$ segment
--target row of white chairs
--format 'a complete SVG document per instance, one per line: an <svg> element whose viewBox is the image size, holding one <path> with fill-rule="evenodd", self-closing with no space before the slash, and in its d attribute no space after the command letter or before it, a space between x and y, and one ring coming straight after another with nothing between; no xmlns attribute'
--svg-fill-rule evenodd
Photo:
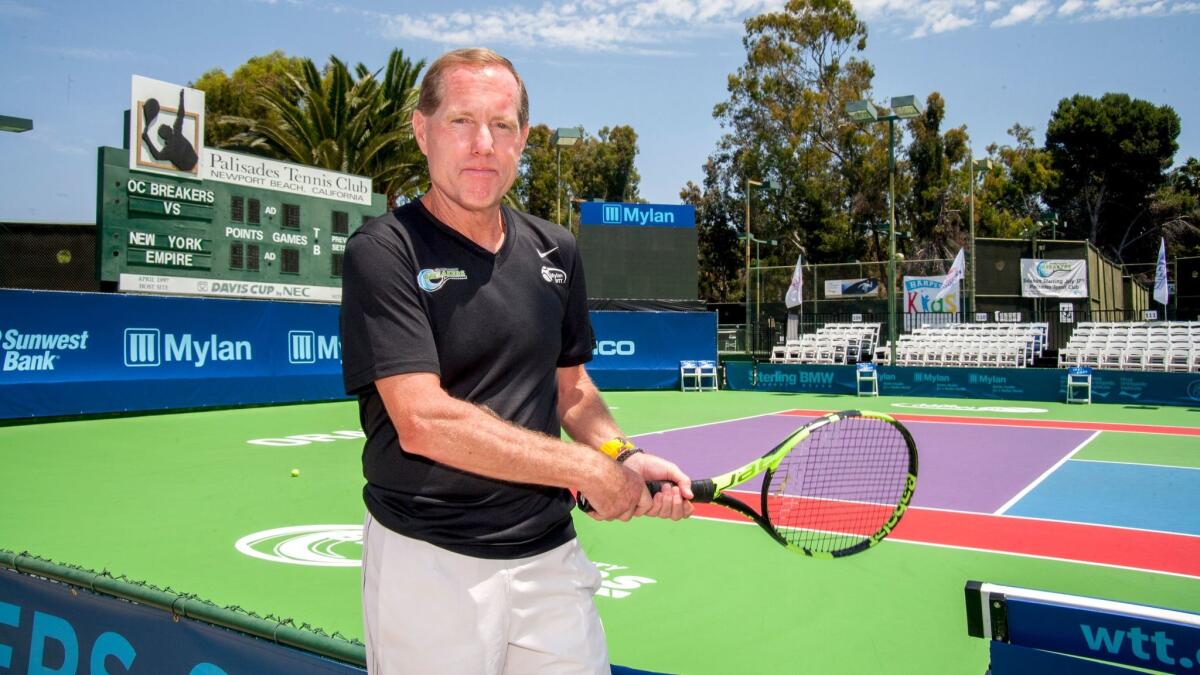
<svg viewBox="0 0 1200 675"><path fill-rule="evenodd" d="M802 335L799 340L790 340L773 348L770 361L776 363L850 364L871 359L878 342L880 323L830 323L823 326L815 333Z"/></svg>
<svg viewBox="0 0 1200 675"><path fill-rule="evenodd" d="M1178 322L1084 322L1078 325L1066 344L1059 351L1058 365L1063 368L1074 366L1086 366L1102 369L1172 372L1200 372L1200 321Z"/></svg>
<svg viewBox="0 0 1200 675"><path fill-rule="evenodd" d="M978 324L951 324L939 327L923 326L906 335L900 337L897 343L897 365L991 367L1030 367L1044 352L1047 345L1049 328L1048 323L1034 323ZM890 355L884 350L875 357L886 361Z"/></svg>
<svg viewBox="0 0 1200 675"><path fill-rule="evenodd" d="M900 337L897 343L897 365L908 366L991 367L1013 368L1030 366L1033 362L1033 340L1025 336L1013 336L1001 338L922 339L918 336L906 335ZM882 356L885 362L889 356L886 351Z"/></svg>
<svg viewBox="0 0 1200 675"><path fill-rule="evenodd" d="M1030 360L1043 354L1049 343L1049 324L1045 322L1026 322L1024 323L954 323L937 327L923 326L912 331L911 335L931 335L944 339L968 338L975 337L984 339L1005 340L1011 338L1032 338L1032 352L1027 355Z"/></svg>
<svg viewBox="0 0 1200 675"><path fill-rule="evenodd" d="M1172 372L1187 372L1200 373L1200 341L1191 343L1169 343L1155 342L1148 345L1129 345L1121 343L1107 344L1087 344L1080 346L1067 345L1059 350L1059 367L1086 366L1097 369Z"/></svg>

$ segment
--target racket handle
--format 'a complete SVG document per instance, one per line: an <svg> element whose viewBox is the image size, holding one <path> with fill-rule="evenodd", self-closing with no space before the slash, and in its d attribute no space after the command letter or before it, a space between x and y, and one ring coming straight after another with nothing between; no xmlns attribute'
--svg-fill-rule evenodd
<svg viewBox="0 0 1200 675"><path fill-rule="evenodd" d="M715 485L709 478L690 482L694 497L691 501L699 503L709 503L715 498ZM660 492L663 486L670 483L669 481L653 480L646 482L647 488L651 497ZM579 509L586 513L594 511L594 509L581 492L576 495Z"/></svg>
<svg viewBox="0 0 1200 675"><path fill-rule="evenodd" d="M715 485L711 479L693 480L690 485L693 493L693 498L691 501L695 503L710 503L715 497ZM663 485L671 483L668 481L655 480L646 482L649 492L652 497L660 491Z"/></svg>

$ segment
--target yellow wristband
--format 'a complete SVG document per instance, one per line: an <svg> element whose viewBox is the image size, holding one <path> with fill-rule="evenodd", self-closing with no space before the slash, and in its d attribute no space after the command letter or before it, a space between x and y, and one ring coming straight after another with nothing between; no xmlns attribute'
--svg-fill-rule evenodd
<svg viewBox="0 0 1200 675"><path fill-rule="evenodd" d="M621 453L636 447L630 441L623 437L616 437L600 445L599 450L611 458L616 459Z"/></svg>

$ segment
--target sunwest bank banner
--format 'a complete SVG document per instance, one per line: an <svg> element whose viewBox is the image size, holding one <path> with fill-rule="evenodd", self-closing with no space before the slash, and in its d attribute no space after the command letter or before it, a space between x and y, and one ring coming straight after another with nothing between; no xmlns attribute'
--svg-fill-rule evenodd
<svg viewBox="0 0 1200 675"><path fill-rule="evenodd" d="M0 419L334 399L343 398L337 305L32 291L0 290Z"/></svg>
<svg viewBox="0 0 1200 675"><path fill-rule="evenodd" d="M1049 297L1086 298L1088 293L1086 260L1029 259L1021 258L1020 265L1023 297Z"/></svg>

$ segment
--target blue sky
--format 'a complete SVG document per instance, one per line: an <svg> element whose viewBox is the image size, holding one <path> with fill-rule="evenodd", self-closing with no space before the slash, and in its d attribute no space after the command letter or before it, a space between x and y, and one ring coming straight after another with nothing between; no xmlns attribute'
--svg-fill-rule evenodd
<svg viewBox="0 0 1200 675"><path fill-rule="evenodd" d="M781 5L777 0L598 0L390 2L371 0L211 0L167 3L0 0L0 114L34 119L34 131L21 134L0 133L0 220L95 221L96 147L121 144L122 111L129 107L131 74L182 84L217 66L230 72L250 57L279 49L324 63L330 55L380 68L393 46L427 61L450 47L490 45L514 61L530 89L532 121L553 127L582 125L593 134L604 125L631 124L639 134L641 195L653 202L677 203L679 190L689 180L700 182L702 164L723 131L711 117L712 106L726 97L725 80L743 61L742 20ZM1200 49L1200 0L856 0L854 5L870 30L866 57L876 68L874 99L939 91L947 101L947 126L967 125L978 157L989 142L1007 142L1006 131L1014 122L1033 127L1040 143L1056 102L1077 92L1096 96L1113 90L1175 108L1183 122L1177 163L1200 154Z"/></svg>

